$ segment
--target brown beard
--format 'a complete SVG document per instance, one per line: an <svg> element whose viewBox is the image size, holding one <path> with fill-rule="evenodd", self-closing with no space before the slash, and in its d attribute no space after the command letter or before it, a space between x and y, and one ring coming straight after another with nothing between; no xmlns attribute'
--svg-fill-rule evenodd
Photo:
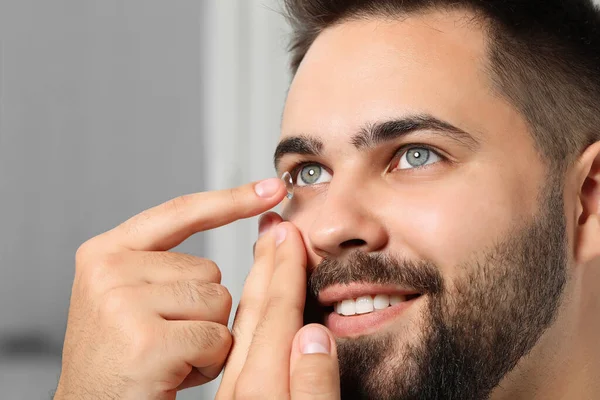
<svg viewBox="0 0 600 400"><path fill-rule="evenodd" d="M420 342L415 345L406 344L401 348L396 333L376 336L366 336L338 341L342 399L408 399L421 400L438 399L473 400L486 399L506 374L512 370L520 359L528 353L556 317L567 278L567 257L566 226L560 185L554 182L542 197L540 211L531 221L515 229L492 248L478 253L474 260L457 267L467 274L454 282L446 282L435 265L429 262L400 260L381 254L352 253L342 262L332 259L324 259L309 277L305 323L320 321L323 311L316 306L316 296L320 290L334 283L364 282L401 285L418 291L427 301L423 313L424 322Z"/></svg>

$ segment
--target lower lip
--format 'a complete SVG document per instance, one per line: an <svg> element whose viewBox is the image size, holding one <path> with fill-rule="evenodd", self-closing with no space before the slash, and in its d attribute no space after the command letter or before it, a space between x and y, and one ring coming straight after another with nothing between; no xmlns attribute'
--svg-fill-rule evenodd
<svg viewBox="0 0 600 400"><path fill-rule="evenodd" d="M337 337L355 337L374 333L379 330L392 321L403 315L407 309L415 305L423 296L420 296L394 305L382 310L377 310L373 312L364 314L348 316L340 315L335 312L329 313L325 318L325 326Z"/></svg>

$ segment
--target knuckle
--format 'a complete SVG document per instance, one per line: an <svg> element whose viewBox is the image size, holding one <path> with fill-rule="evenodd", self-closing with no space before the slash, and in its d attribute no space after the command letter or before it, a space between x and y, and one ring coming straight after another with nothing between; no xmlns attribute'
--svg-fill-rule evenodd
<svg viewBox="0 0 600 400"><path fill-rule="evenodd" d="M97 239L96 237L86 241L80 245L75 254L76 265L80 267L86 265L89 259L95 253L98 246L97 243Z"/></svg>
<svg viewBox="0 0 600 400"><path fill-rule="evenodd" d="M207 323L200 325L194 325L189 327L186 334L187 338L194 347L203 350L216 349L220 349L230 345L231 343L231 336L227 328L223 325L212 323Z"/></svg>
<svg viewBox="0 0 600 400"><path fill-rule="evenodd" d="M128 313L129 309L130 309L133 298L130 292L124 288L118 288L108 291L102 298L99 307L100 314L102 319L110 319L116 316L122 316Z"/></svg>
<svg viewBox="0 0 600 400"><path fill-rule="evenodd" d="M121 266L124 261L124 254L118 253L109 253L98 257L94 262L89 261L85 274L85 280L90 288L91 288L97 292L105 291L118 284L118 283L121 278L121 269L116 267Z"/></svg>
<svg viewBox="0 0 600 400"><path fill-rule="evenodd" d="M213 283L207 283L203 281L195 280L189 282L189 287L192 293L191 296L192 301L196 303L201 303L208 307L212 304L218 303L220 307L231 309L232 297L227 288L219 284Z"/></svg>
<svg viewBox="0 0 600 400"><path fill-rule="evenodd" d="M81 245L80 245L75 254L76 265L80 266L84 264L90 251L88 242L85 242Z"/></svg>
<svg viewBox="0 0 600 400"><path fill-rule="evenodd" d="M211 282L220 283L222 278L222 274L220 269L217 264L213 261L212 260L204 259L203 261L204 271L205 275L206 273L207 279Z"/></svg>
<svg viewBox="0 0 600 400"><path fill-rule="evenodd" d="M208 293L213 296L217 298L222 302L226 304L232 304L232 296L227 288L220 284L213 283L205 284L208 289Z"/></svg>

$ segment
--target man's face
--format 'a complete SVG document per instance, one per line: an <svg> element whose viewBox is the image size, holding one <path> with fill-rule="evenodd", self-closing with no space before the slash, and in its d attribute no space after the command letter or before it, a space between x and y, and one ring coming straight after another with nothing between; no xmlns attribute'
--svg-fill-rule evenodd
<svg viewBox="0 0 600 400"><path fill-rule="evenodd" d="M296 184L294 198L286 203L283 215L299 228L308 247L309 288L320 304L307 299L307 320L322 320L338 339L344 397L385 398L483 398L535 343L554 318L565 279L563 211L560 190L544 190L547 172L523 118L510 104L495 93L486 69L486 36L470 22L467 15L447 13L416 16L390 21L379 19L346 22L323 32L309 50L290 88L284 114L278 172L291 171Z"/></svg>

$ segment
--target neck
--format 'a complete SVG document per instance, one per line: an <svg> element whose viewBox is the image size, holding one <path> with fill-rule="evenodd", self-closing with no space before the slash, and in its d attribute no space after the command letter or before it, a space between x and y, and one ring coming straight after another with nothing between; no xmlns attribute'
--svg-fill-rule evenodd
<svg viewBox="0 0 600 400"><path fill-rule="evenodd" d="M546 331L534 347L501 382L499 386L492 392L491 400L526 399L540 400L579 399L591 399L600 398L600 341L597 336L600 331L600 296L597 296L600 279L600 265L590 269L585 266L586 273L577 274L567 285L562 303L555 322Z"/></svg>

